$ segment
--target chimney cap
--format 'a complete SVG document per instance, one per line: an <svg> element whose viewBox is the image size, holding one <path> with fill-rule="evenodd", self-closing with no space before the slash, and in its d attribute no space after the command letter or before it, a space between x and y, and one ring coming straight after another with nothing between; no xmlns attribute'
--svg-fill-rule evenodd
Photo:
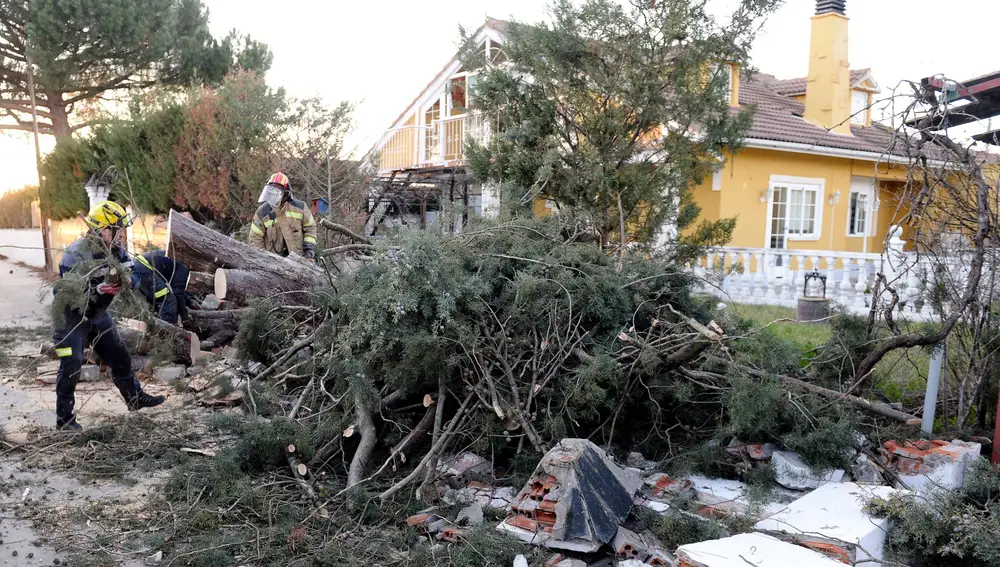
<svg viewBox="0 0 1000 567"><path fill-rule="evenodd" d="M821 15L829 13L834 13L842 15L846 15L846 0L817 0L816 5L816 15Z"/></svg>

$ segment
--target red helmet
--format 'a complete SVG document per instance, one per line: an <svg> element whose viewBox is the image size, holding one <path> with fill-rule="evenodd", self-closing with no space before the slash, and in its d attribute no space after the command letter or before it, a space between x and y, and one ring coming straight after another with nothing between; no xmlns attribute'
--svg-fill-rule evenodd
<svg viewBox="0 0 1000 567"><path fill-rule="evenodd" d="M276 172L270 176L266 184L267 185L272 185L280 187L285 190L290 190L290 182L288 177L284 174L280 172Z"/></svg>

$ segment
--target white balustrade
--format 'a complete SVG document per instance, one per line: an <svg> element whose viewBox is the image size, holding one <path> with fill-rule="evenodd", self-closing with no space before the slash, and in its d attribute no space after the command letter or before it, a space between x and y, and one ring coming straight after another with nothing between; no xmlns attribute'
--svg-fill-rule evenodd
<svg viewBox="0 0 1000 567"><path fill-rule="evenodd" d="M704 277L705 284L700 291L739 303L762 304L796 307L798 297L802 297L806 273L817 272L825 276L827 298L856 314L867 314L873 301L881 301L880 306L888 305L887 298L878 299L872 296L870 284L880 270L899 294L900 303L896 308L901 316L922 320L941 316L932 307L931 295L941 283L940 278L947 278L949 287L957 290L969 275L969 259L961 256L950 257L944 270L942 258L931 258L904 251L900 230L890 240L890 250L883 254L824 251L726 247L709 250L701 259L691 265L694 274ZM810 282L809 295L821 294L822 281ZM983 270L987 273L994 266L992 261Z"/></svg>

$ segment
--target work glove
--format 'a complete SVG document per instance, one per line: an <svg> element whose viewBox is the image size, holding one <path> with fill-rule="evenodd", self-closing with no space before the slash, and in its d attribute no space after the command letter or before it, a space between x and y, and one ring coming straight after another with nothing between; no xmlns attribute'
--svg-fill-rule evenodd
<svg viewBox="0 0 1000 567"><path fill-rule="evenodd" d="M97 292L102 295L114 295L118 293L121 288L117 285L109 282L105 282L100 284L96 288Z"/></svg>

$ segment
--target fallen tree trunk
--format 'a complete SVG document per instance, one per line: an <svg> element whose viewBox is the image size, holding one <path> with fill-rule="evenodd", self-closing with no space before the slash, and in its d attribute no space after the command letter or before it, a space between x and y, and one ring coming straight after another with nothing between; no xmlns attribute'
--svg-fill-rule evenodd
<svg viewBox="0 0 1000 567"><path fill-rule="evenodd" d="M194 271L215 273L214 288L219 291L219 269L242 270L270 283L269 295L273 295L274 290L304 290L330 283L325 272L315 264L296 257L282 257L237 241L187 218L176 211L171 210L168 223L167 255L183 262ZM226 299L225 295L216 293L220 299ZM226 290L226 281L221 284Z"/></svg>
<svg viewBox="0 0 1000 567"><path fill-rule="evenodd" d="M215 295L220 299L238 304L245 304L250 300L256 298L274 298L284 303L308 303L307 295L302 292L306 289L291 278L284 277L288 274L279 265L274 272L257 272L248 270L219 268L216 272L215 279Z"/></svg>
<svg viewBox="0 0 1000 567"><path fill-rule="evenodd" d="M214 292L214 273L198 272L192 271L189 275L188 280L185 287L186 291L190 293L207 295Z"/></svg>
<svg viewBox="0 0 1000 567"><path fill-rule="evenodd" d="M242 317L248 311L244 309L214 311L210 310L189 310L189 320L186 326L201 337L206 337L225 330L238 330Z"/></svg>
<svg viewBox="0 0 1000 567"><path fill-rule="evenodd" d="M173 362L191 367L201 351L200 341L195 333L188 331L159 319L154 320L151 326L144 322L132 319L125 319L119 328L132 353L143 356L152 355L156 353L164 354Z"/></svg>
<svg viewBox="0 0 1000 567"><path fill-rule="evenodd" d="M247 311L243 309L217 311L205 310L189 310L189 319L185 326L201 338L201 349L209 350L227 345L233 340L238 332L243 314Z"/></svg>

